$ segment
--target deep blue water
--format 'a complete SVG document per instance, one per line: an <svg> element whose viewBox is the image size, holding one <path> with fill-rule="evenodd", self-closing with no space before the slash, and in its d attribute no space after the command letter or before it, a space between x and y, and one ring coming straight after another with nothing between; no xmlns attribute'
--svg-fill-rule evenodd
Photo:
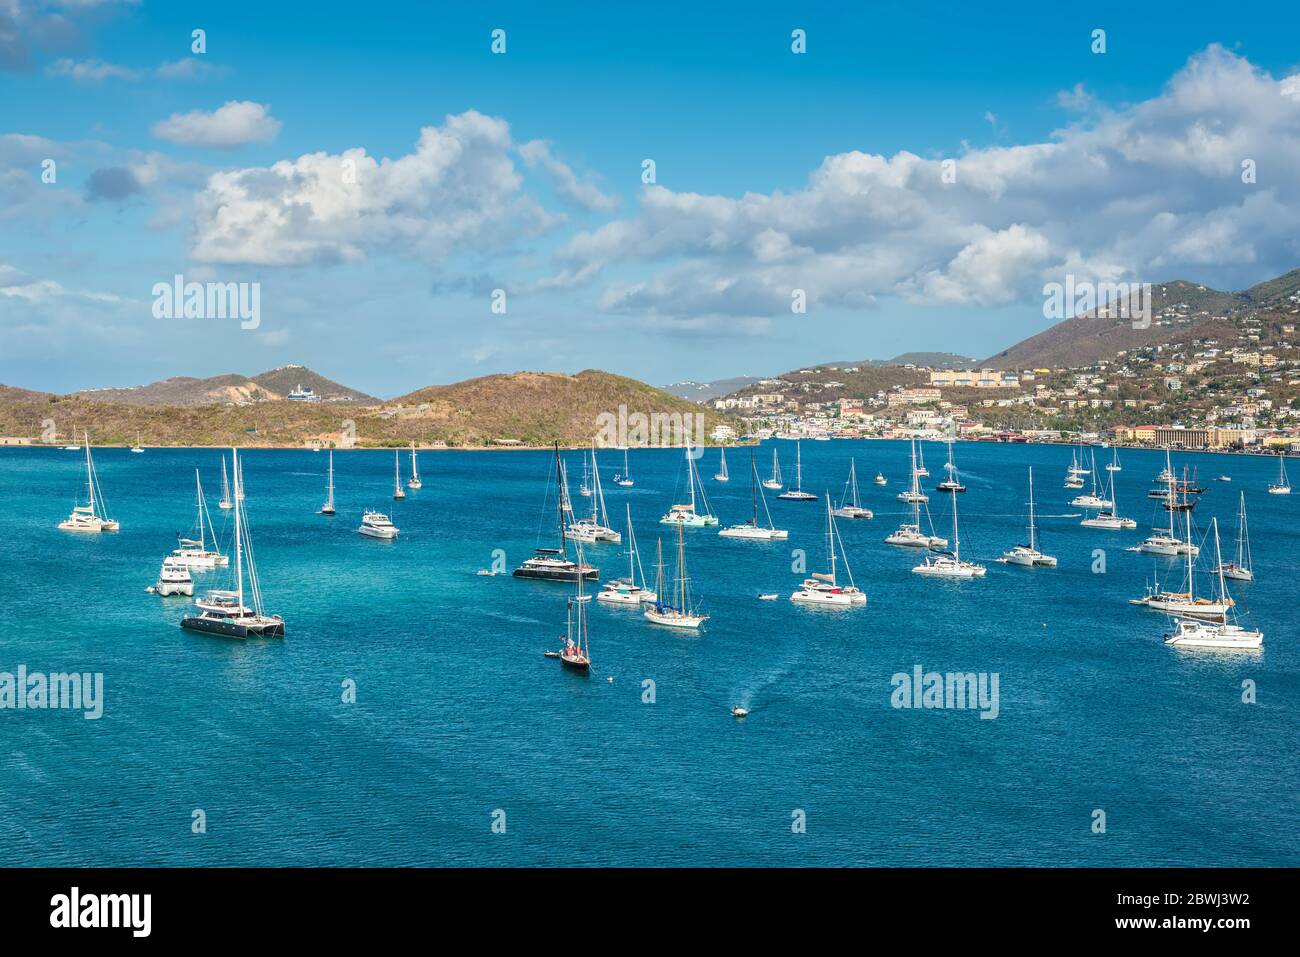
<svg viewBox="0 0 1300 957"><path fill-rule="evenodd" d="M1178 651L1161 645L1164 617L1126 604L1155 568L1153 559L1124 552L1157 516L1145 493L1164 456L1126 451L1118 478L1120 511L1139 520L1136 533L1080 529L1060 480L1071 455L1067 448L961 444L963 555L989 561L1022 538L1026 465L1034 464L1046 549L1060 557L1060 569L1028 571L991 564L985 580L945 584L910 574L918 554L882 543L899 520L907 447L901 442L804 442L805 487L838 495L853 454L874 521L839 522L866 609L820 613L790 604L792 548L808 549L810 571L822 568L822 504L769 503L788 543L719 540L715 530L687 530L691 574L712 618L698 636L652 627L633 610L592 605L593 677L574 676L540 654L564 627L566 586L475 576L501 547L511 568L552 530L543 502L551 458L544 452L423 453L424 490L391 502L392 453L336 452L337 518L318 517L327 456L303 451L249 451L245 460L248 507L268 609L286 618L287 638L240 643L180 631L185 600L146 595L163 555L192 521L192 468L200 467L215 510L221 452L206 450L99 450L96 465L121 533L80 538L55 530L80 489L82 456L52 449L0 449L0 670L104 672L106 711L98 722L64 711L0 711L0 864L243 865L999 865L1297 865L1298 658L1296 497L1265 495L1274 459L1180 454L1206 480L1227 471L1235 482L1210 484L1195 519L1234 530L1238 489L1246 489L1258 582L1238 587L1267 637L1259 655ZM629 501L649 573L661 516L683 480L680 452L633 451L634 489L613 487L614 454L602 462L614 525ZM920 664L925 670L998 672L1001 712L892 709L890 676ZM748 519L747 454L733 451L729 487L712 482L717 452L707 451L701 470L723 525ZM390 508L403 534L392 544L355 535L362 508ZM590 548L605 578L624 571L623 545ZM1091 573L1093 547L1107 548L1107 574ZM929 444L925 457L937 482L944 450ZM193 809L206 811L207 834L191 834ZM779 442L786 475L793 475L793 443ZM1258 703L1240 701L1245 678L1257 682ZM356 680L357 703L342 703L341 682ZM807 833L791 833L792 810L806 812ZM1089 830L1096 808L1107 813L1106 834ZM947 529L946 501L934 495L939 530ZM642 704L643 679L655 681L656 703ZM492 833L493 810L506 811L506 833ZM738 702L755 709L743 722L727 713ZM200 589L226 574L195 572ZM757 602L760 591L781 591L781 602ZM891 479L885 490L870 484L879 469Z"/></svg>

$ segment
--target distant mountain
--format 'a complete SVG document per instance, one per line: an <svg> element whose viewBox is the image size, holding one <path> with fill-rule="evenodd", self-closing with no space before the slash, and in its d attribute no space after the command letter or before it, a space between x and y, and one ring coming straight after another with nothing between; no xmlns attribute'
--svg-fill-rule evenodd
<svg viewBox="0 0 1300 957"><path fill-rule="evenodd" d="M1082 367L1114 356L1116 352L1198 338L1214 338L1230 342L1237 336L1237 319L1246 313L1264 312L1269 315L1292 311L1300 304L1300 268L1241 292L1225 292L1181 279L1152 285L1152 323L1147 329L1134 329L1131 320L1110 315L1111 310L1101 307L1060 322L978 363L982 367L1011 370L1043 367L1048 368Z"/></svg>
<svg viewBox="0 0 1300 957"><path fill-rule="evenodd" d="M660 387L667 393L696 402L704 401L732 393L758 381L759 377L746 375L702 383L688 380Z"/></svg>
<svg viewBox="0 0 1300 957"><path fill-rule="evenodd" d="M977 360L948 352L908 352L886 360L865 359L865 360L823 363L819 366L823 368L835 368L839 369L857 367L885 368L911 365L936 369L971 369Z"/></svg>
<svg viewBox="0 0 1300 957"><path fill-rule="evenodd" d="M74 394L80 397L134 405L192 407L230 404L241 405L285 399L291 391L299 387L313 392L325 402L347 401L362 404L376 404L379 400L333 381L303 366L289 365L250 377L238 374L226 374L206 378L174 377L139 387L84 390Z"/></svg>

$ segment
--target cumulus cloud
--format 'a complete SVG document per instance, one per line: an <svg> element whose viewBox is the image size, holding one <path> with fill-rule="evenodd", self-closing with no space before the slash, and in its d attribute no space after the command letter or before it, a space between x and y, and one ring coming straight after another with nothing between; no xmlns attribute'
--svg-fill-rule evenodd
<svg viewBox="0 0 1300 957"><path fill-rule="evenodd" d="M580 180L572 169L553 155L549 143L541 140L534 140L519 146L519 152L528 167L542 169L547 173L556 192L565 199L587 210L600 211L611 210L618 205L618 199L604 193L591 183Z"/></svg>
<svg viewBox="0 0 1300 957"><path fill-rule="evenodd" d="M649 278L606 280L598 295L604 308L682 321L727 315L740 319L788 314L792 289L804 289L812 306L857 307L887 295L922 303L984 305L1034 300L1044 282L1071 270L1080 278L1155 281L1188 275L1238 288L1268 273L1294 268L1300 249L1294 225L1300 217L1300 76L1278 80L1222 47L1213 46L1191 58L1157 97L1122 108L1106 108L1079 86L1058 96L1059 106L1085 114L1044 142L970 149L955 157L955 182L945 175L944 161L903 151L888 157L855 151L825 157L800 190L727 196L676 192L658 185L643 190L637 213L579 233L560 246L543 287L566 288L597 282L616 267L651 271ZM1258 181L1243 182L1242 165L1252 161Z"/></svg>
<svg viewBox="0 0 1300 957"><path fill-rule="evenodd" d="M513 161L508 123L470 110L447 118L441 126L423 128L413 151L396 159L376 159L357 147L338 154L312 153L266 166L214 173L198 196L192 257L200 261L270 265L300 265L318 261L358 261L373 247L388 247L435 262L454 252L507 250L522 237L540 234L560 221L524 192L522 178Z"/></svg>
<svg viewBox="0 0 1300 957"><path fill-rule="evenodd" d="M271 116L267 105L249 101L230 101L214 111L195 110L184 114L178 113L154 124L151 130L154 136L179 145L230 149L253 142L269 142L275 139L282 125L280 121Z"/></svg>
<svg viewBox="0 0 1300 957"><path fill-rule="evenodd" d="M47 73L54 76L63 76L78 82L99 84L109 79L136 80L141 76L140 71L93 58L81 61L64 58L55 61L47 67Z"/></svg>

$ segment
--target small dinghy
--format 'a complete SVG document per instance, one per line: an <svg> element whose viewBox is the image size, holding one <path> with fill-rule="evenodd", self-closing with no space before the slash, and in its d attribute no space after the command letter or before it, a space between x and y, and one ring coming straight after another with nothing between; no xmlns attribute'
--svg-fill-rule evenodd
<svg viewBox="0 0 1300 957"><path fill-rule="evenodd" d="M738 706L734 706L731 710L731 714L738 719L742 719L748 715L748 709Z"/></svg>
<svg viewBox="0 0 1300 957"><path fill-rule="evenodd" d="M544 657L551 658L561 658L561 652L557 651L545 650L543 653Z"/></svg>
<svg viewBox="0 0 1300 957"><path fill-rule="evenodd" d="M762 601L774 601L779 599L779 595L775 593L765 593L759 595L758 599Z"/></svg>

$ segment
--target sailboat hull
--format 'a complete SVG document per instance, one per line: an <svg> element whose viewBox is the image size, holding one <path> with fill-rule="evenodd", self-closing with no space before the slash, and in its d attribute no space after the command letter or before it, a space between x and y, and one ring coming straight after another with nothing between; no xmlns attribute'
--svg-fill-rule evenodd
<svg viewBox="0 0 1300 957"><path fill-rule="evenodd" d="M256 618L244 621L203 616L192 616L182 619L180 626L184 629L222 637L245 639L252 637L283 637L285 633L284 623L277 618Z"/></svg>

